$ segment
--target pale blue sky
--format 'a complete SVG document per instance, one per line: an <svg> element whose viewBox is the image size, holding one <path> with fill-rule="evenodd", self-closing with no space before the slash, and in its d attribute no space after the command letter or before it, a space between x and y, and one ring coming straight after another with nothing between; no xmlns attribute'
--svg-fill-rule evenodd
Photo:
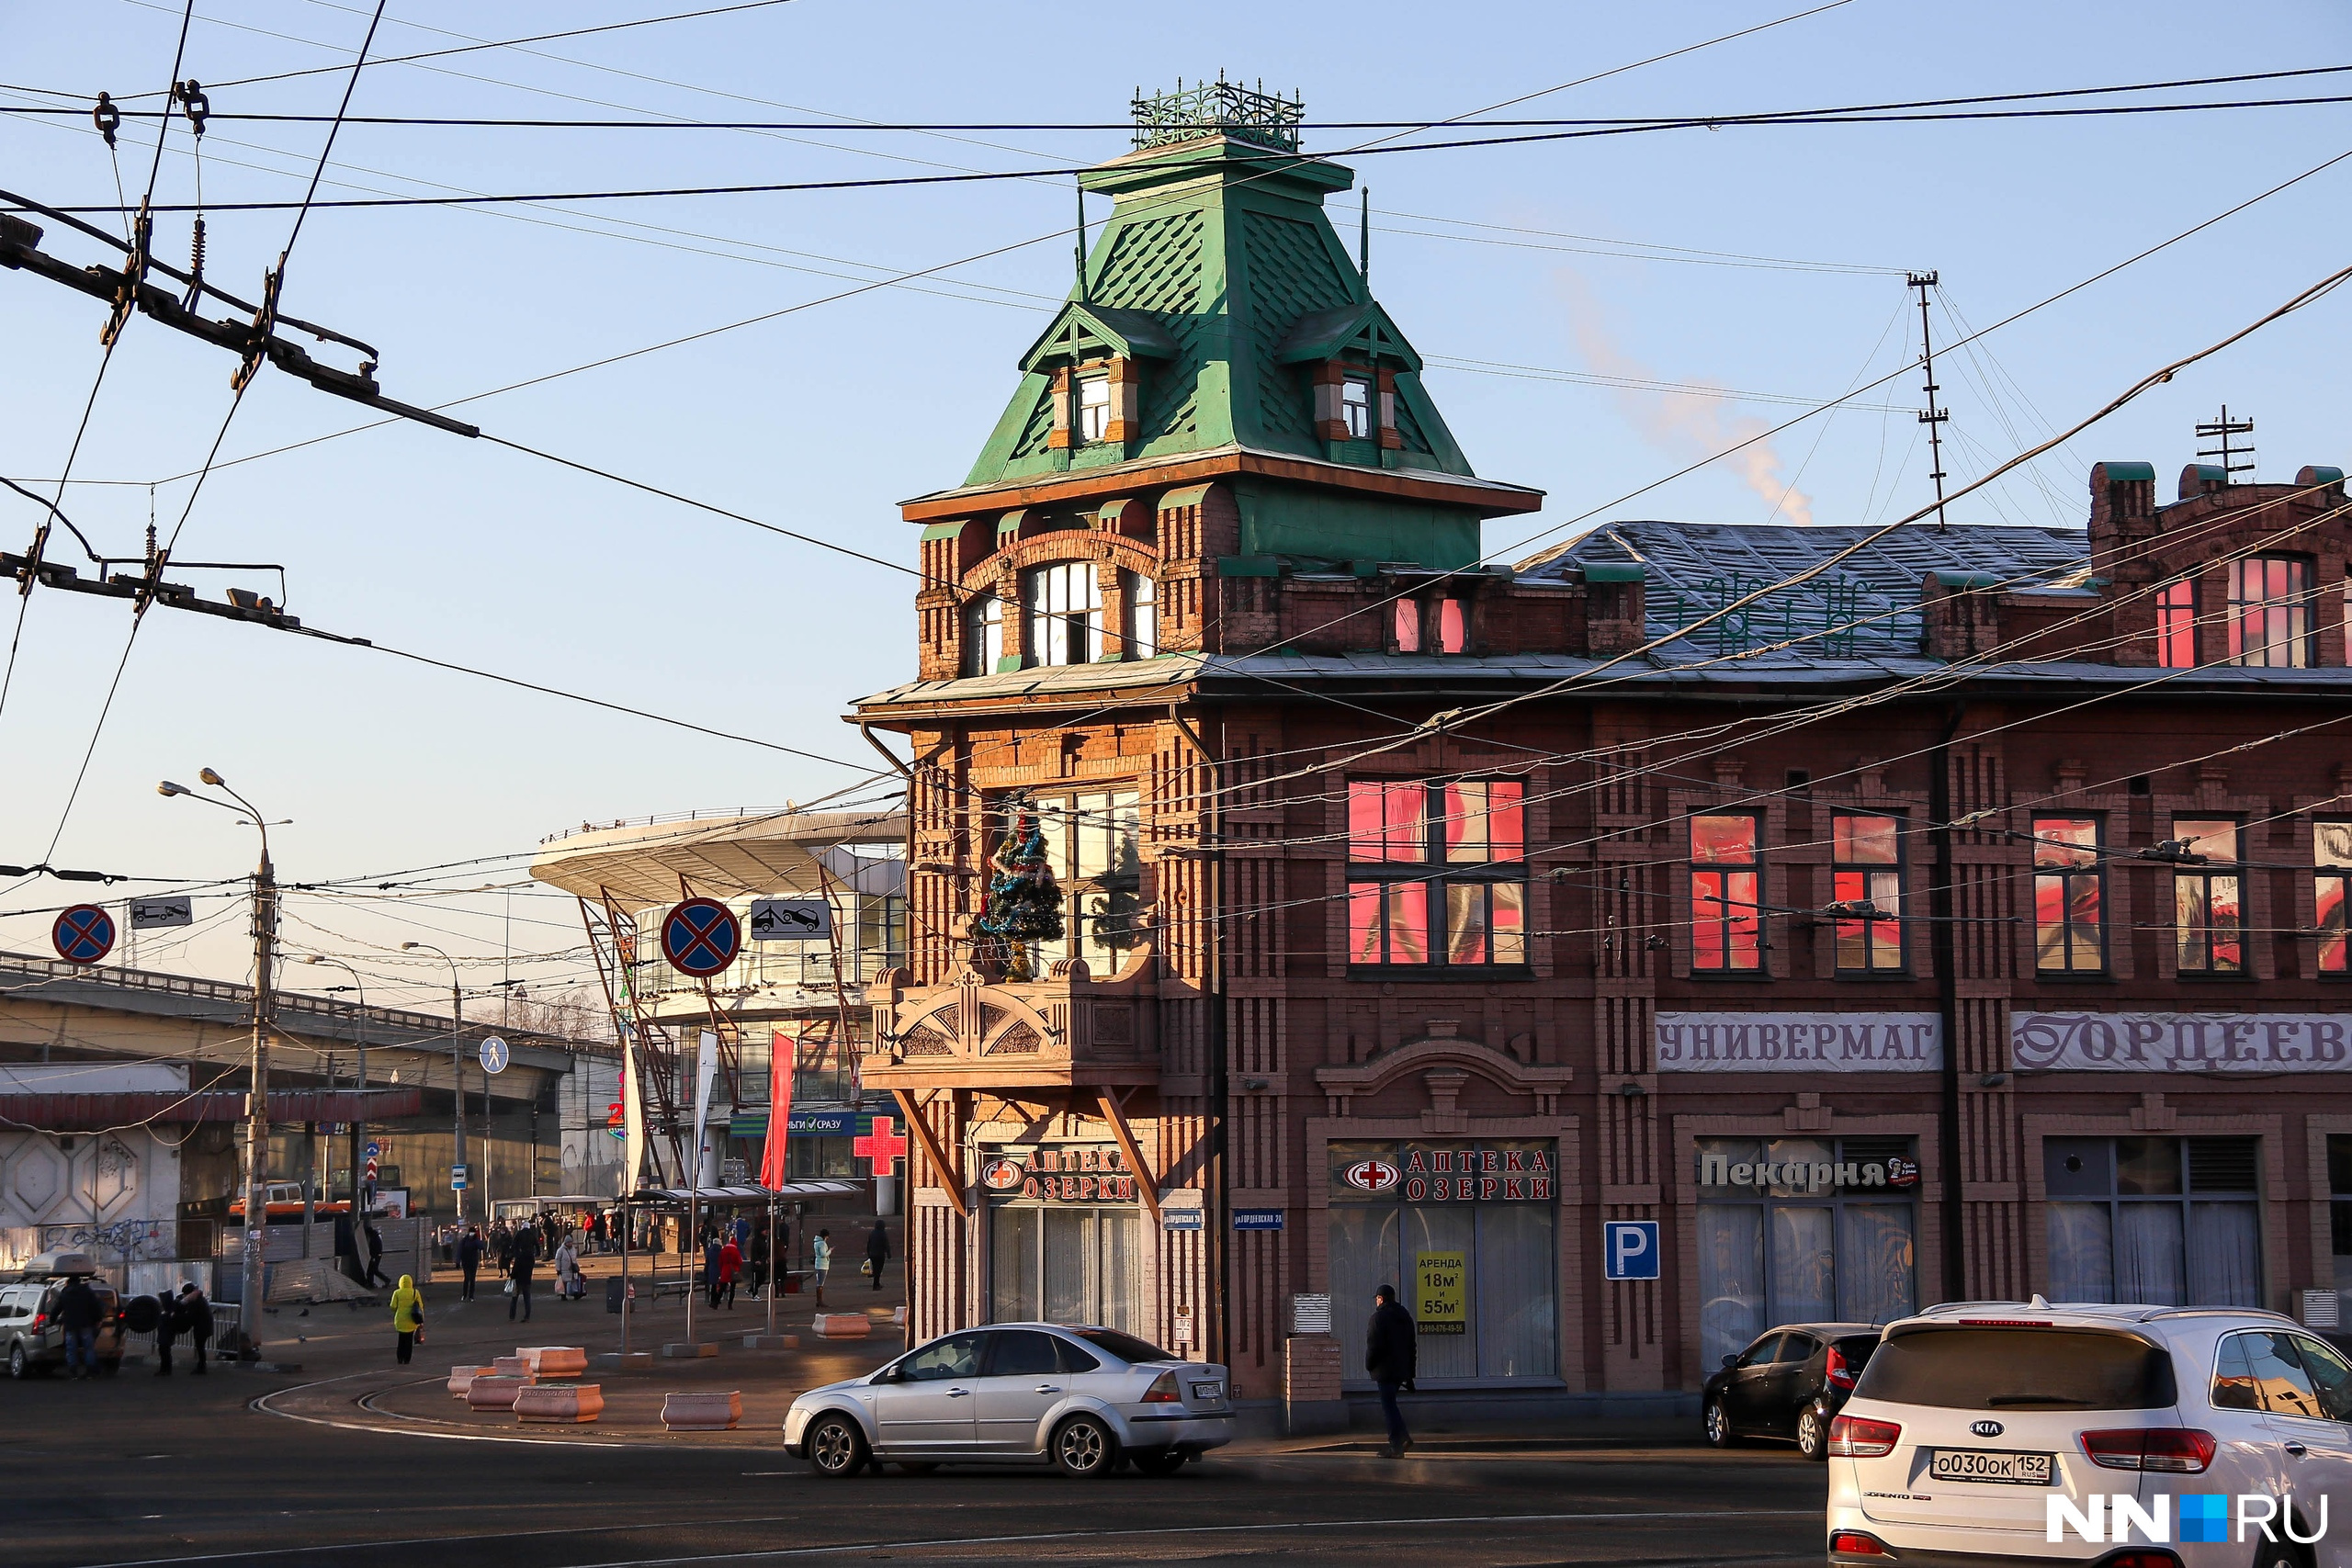
<svg viewBox="0 0 2352 1568"><path fill-rule="evenodd" d="M2119 118L1703 130L1351 160L1373 189L1374 289L1433 365L1429 386L1479 472L1547 490L1546 512L1489 531L1498 554L1795 408L1600 386L1526 369L1821 398L1900 364L1917 330L1898 275L1718 264L1736 256L1941 272L1952 305L1979 327L2352 145L2352 106ZM867 763L843 705L912 671L910 579L432 431L394 427L216 471L188 522L182 557L284 562L308 623ZM363 73L355 113L1110 122L1133 92L1219 71L1304 94L1310 119L1445 118L1804 8L1789 4L1354 6L1217 11L804 0L773 8ZM809 799L857 775L368 655L161 611L147 619L55 862L192 879L246 870L252 838L222 814L154 795L153 781L213 765L277 817L281 873L306 881L511 852L582 818ZM430 404L1055 231L1071 209L1067 180L489 210L319 211L305 224L284 308L379 345L387 393ZM905 288L890 288L467 408L486 428L910 564L914 539L894 502L959 480L1012 388L1013 362L1069 280L1066 235ZM2352 19L2330 4L2027 6L1919 6L1857 0L1819 16L1527 104L1514 115L1714 114L2077 86L2352 62ZM1943 364L1960 479L2340 265L2350 162ZM1116 132L908 135L356 128L343 132L324 194L719 184L1069 165L1121 152ZM2181 378L2022 479L1956 508L1964 520L2078 524L2089 461L2144 457L2169 481L2218 402L2255 416L2264 479L2352 456L2340 416L2345 304L2333 301ZM1914 377L1774 440L1768 461L1719 465L1602 515L1846 524L1894 516L1928 498ZM0 731L0 862L39 860L57 822L128 627L118 603L37 592ZM224 355L139 321L110 369L76 477L145 481L196 468L230 400ZM11 373L0 385L0 474L54 478L97 364L100 306L26 276L0 273ZM0 5L9 84L125 96L166 81L179 9L154 0ZM452 895L399 906L296 899L287 946L354 955L390 998L424 999L447 980L386 949L413 937L471 956L501 953L500 897ZM360 0L201 0L183 73L210 82L347 60L367 25ZM378 55L528 33L659 13L662 0L523 6L393 0ZM0 116L0 183L62 204L110 199L116 175L86 126ZM213 201L299 197L322 127L218 122L205 140L204 194ZM354 408L266 372L223 445L232 458L364 423ZM248 294L285 242L285 213L215 217L210 274ZM149 514L144 487L74 485L66 510L111 553L134 552ZM233 977L246 970L242 924L215 898L195 940L141 961ZM217 112L331 111L340 75L215 90ZM550 953L578 941L568 900L516 897L514 949ZM189 200L196 173L178 129L163 161L161 198ZM0 945L45 950L47 916L0 917ZM2206 96L2289 96L2351 90L2324 77ZM21 549L36 511L6 498L0 541ZM62 903L47 881L6 894L0 910ZM136 196L149 157L125 137L121 176ZM185 262L186 219L169 219L158 250ZM167 531L188 490L156 491Z"/></svg>

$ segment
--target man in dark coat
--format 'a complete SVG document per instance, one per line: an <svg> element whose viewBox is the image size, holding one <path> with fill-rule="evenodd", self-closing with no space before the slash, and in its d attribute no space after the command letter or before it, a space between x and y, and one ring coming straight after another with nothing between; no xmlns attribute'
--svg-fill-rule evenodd
<svg viewBox="0 0 2352 1568"><path fill-rule="evenodd" d="M187 1335L195 1361L193 1371L198 1375L205 1375L207 1369L207 1350L214 1331L214 1322L210 1302L198 1285L191 1281L183 1285L179 1300L176 1320L180 1329Z"/></svg>
<svg viewBox="0 0 2352 1568"><path fill-rule="evenodd" d="M366 1269L362 1283L372 1288L389 1287L391 1283L379 1268L384 1247L383 1237L371 1218L364 1218L362 1222L366 1250Z"/></svg>
<svg viewBox="0 0 2352 1568"><path fill-rule="evenodd" d="M1378 1289L1367 1329L1364 1367L1377 1385L1389 1440L1384 1451L1390 1457L1399 1457L1411 1443L1396 1398L1399 1388L1413 1382L1417 1362L1417 1329L1412 1316L1397 1301L1395 1288L1385 1284Z"/></svg>
<svg viewBox="0 0 2352 1568"><path fill-rule="evenodd" d="M533 1274L537 1258L535 1229L526 1226L516 1229L510 1239L506 1268L514 1285L514 1292L510 1300L510 1321L514 1319L518 1304L523 1321L529 1321L531 1314L531 1292Z"/></svg>
<svg viewBox="0 0 2352 1568"><path fill-rule="evenodd" d="M154 1333L159 1365L156 1376L171 1375L173 1371L172 1357L173 1344L182 1326L177 1299L167 1290L157 1297L157 1319Z"/></svg>
<svg viewBox="0 0 2352 1568"><path fill-rule="evenodd" d="M477 1274L483 1252L482 1239L477 1228L469 1227L457 1246L457 1260L462 1272L461 1300L475 1300Z"/></svg>
<svg viewBox="0 0 2352 1568"><path fill-rule="evenodd" d="M103 1317L102 1303L85 1277L74 1277L57 1294L54 1311L62 1332L67 1368L72 1378L83 1378L96 1372L95 1340Z"/></svg>
<svg viewBox="0 0 2352 1568"><path fill-rule="evenodd" d="M882 1219L877 1217L866 1239L865 1251L873 1289L877 1292L881 1291L885 1268L891 1255L891 1246L887 1228Z"/></svg>

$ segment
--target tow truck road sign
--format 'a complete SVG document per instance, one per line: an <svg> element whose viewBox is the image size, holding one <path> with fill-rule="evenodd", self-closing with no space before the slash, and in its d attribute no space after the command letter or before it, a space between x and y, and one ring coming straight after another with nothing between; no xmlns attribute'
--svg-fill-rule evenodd
<svg viewBox="0 0 2352 1568"><path fill-rule="evenodd" d="M755 942L801 940L826 941L830 936L830 905L825 899L763 898L752 902L748 922L750 938Z"/></svg>
<svg viewBox="0 0 2352 1568"><path fill-rule="evenodd" d="M673 967L693 977L701 978L718 975L734 962L741 949L741 930L735 915L724 905L710 898L688 898L673 908L662 922L661 949Z"/></svg>
<svg viewBox="0 0 2352 1568"><path fill-rule="evenodd" d="M52 926L52 945L62 959L77 964L93 964L102 961L110 952L116 939L116 924L110 914L99 906L85 904L67 908L58 916Z"/></svg>

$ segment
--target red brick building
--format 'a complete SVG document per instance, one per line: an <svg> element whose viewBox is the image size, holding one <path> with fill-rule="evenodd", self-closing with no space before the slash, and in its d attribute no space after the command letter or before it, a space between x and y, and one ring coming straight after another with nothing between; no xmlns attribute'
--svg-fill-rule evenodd
<svg viewBox="0 0 2352 1568"><path fill-rule="evenodd" d="M967 482L905 505L923 531L920 680L858 704L858 722L911 739L910 970L878 982L866 1085L896 1090L920 1124L910 1221L916 1334L1035 1316L1114 1324L1232 1367L1238 1393L1329 1419L1357 1366L1371 1290L1395 1282L1421 1322L1421 1386L1433 1395L1555 1402L1693 1390L1720 1357L1776 1322L1879 1317L1960 1296L2235 1302L2278 1307L2335 1283L2335 1191L2352 1179L2352 1035L2343 895L2352 870L2352 672L2345 668L2346 500L2340 472L2306 468L2292 485L2235 485L2193 467L2164 506L2146 464L2095 468L2086 531L1611 524L1513 569L1478 564L1481 520L1538 508L1539 494L1474 476L1420 382L1419 355L1375 301L1320 207L1348 172L1273 153L1295 143L1261 101L1211 105L1085 177L1116 206ZM973 927L1002 837L1025 813L1040 828L1068 903L1067 933L1012 969ZM1661 1278L1604 1280L1603 1221L1659 1222Z"/></svg>

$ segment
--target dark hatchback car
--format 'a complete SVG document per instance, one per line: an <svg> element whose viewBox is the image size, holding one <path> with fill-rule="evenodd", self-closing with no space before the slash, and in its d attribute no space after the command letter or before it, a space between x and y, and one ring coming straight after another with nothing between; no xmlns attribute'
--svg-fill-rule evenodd
<svg viewBox="0 0 2352 1568"><path fill-rule="evenodd" d="M1879 1344L1881 1329L1869 1324L1788 1324L1768 1330L1738 1354L1728 1356L1702 1387L1702 1409L1706 1440L1713 1447L1726 1447L1750 1438L1792 1441L1805 1459L1819 1461L1826 1458L1826 1436L1831 1420L1849 1396L1863 1369Z"/></svg>

